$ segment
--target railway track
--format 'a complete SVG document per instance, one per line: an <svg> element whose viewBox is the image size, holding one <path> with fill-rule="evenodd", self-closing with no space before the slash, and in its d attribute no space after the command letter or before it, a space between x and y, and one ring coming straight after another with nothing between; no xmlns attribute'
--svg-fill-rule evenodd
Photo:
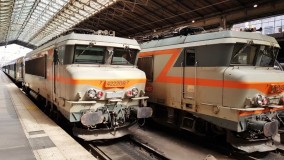
<svg viewBox="0 0 284 160"><path fill-rule="evenodd" d="M135 160L139 159L140 160L168 160L170 159L166 157L156 149L151 147L144 143L138 140L132 136L128 136L114 140L110 140L91 142L88 144L89 148L89 151L96 157L100 160L120 160L124 159L131 160L131 159Z"/></svg>

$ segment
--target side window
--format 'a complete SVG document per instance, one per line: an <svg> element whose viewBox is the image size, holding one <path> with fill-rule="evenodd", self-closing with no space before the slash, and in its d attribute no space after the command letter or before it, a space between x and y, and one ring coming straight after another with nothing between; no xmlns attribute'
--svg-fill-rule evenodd
<svg viewBox="0 0 284 160"><path fill-rule="evenodd" d="M41 57L40 57L26 61L25 64L25 72L28 74L30 74L43 77L45 78L46 76L46 55Z"/></svg>
<svg viewBox="0 0 284 160"><path fill-rule="evenodd" d="M53 61L56 66L58 62L59 61L58 54L58 48L54 48Z"/></svg>
<svg viewBox="0 0 284 160"><path fill-rule="evenodd" d="M145 72L147 80L148 81L152 82L153 80L153 57L151 56L152 57L147 57L139 58L138 61L137 65L139 69L140 69Z"/></svg>
<svg viewBox="0 0 284 160"><path fill-rule="evenodd" d="M195 58L195 49L186 49L185 52L185 65L188 66L195 66L196 59Z"/></svg>
<svg viewBox="0 0 284 160"><path fill-rule="evenodd" d="M64 58L65 50L65 46L62 46L58 47L58 59L60 64L64 64Z"/></svg>

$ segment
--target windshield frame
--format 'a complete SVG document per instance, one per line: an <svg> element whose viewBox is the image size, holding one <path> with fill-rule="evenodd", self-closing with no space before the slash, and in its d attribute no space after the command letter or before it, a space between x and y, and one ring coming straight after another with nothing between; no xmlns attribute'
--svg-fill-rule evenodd
<svg viewBox="0 0 284 160"><path fill-rule="evenodd" d="M85 45L78 44L74 45L74 51L72 63L75 64L105 64L105 63L106 47L104 46L89 45ZM76 62L76 58L80 56L85 55L86 52L87 54L88 49L92 49L90 48L98 48L102 49L103 54L101 59L98 60L101 60L101 63L99 62L96 63L91 61L91 60L83 62L84 61L80 62ZM76 55L77 47L85 47L82 51L77 54Z"/></svg>
<svg viewBox="0 0 284 160"><path fill-rule="evenodd" d="M136 48L123 47L105 46L90 45L82 44L77 44L73 45L73 53L72 64L89 64L108 65L116 65L131 66L135 66L137 62L137 60L138 54L140 50ZM92 49L89 48L97 48L102 49L103 54L100 54L104 56L99 59L101 62L95 63L97 62L92 61L92 59L84 59L87 61L76 61L76 58L83 55L87 53ZM127 51L127 53L132 55L133 56L134 56L130 61L126 59L122 62L128 62L126 63L114 63L114 58L118 58L122 57L123 52L121 52L122 51ZM116 56L116 51L120 51L121 53L120 52L121 55L120 56ZM91 54L86 54L91 56L93 55ZM78 48L78 47L82 47L83 48Z"/></svg>
<svg viewBox="0 0 284 160"><path fill-rule="evenodd" d="M139 51L138 49L128 48L124 48L114 47L112 56L110 64L113 65L128 65L132 66L136 65L137 58ZM117 60L115 64L114 62L114 58L119 58L124 61L121 61L121 63L116 63L118 62ZM115 55L119 52L116 51L122 51L122 50L127 52L123 52L121 56L117 56Z"/></svg>
<svg viewBox="0 0 284 160"><path fill-rule="evenodd" d="M279 49L278 47L260 44L244 43L236 43L234 46L233 52L231 57L230 66L249 66L268 67L274 67L274 63L276 60L278 53ZM264 63L265 59L264 58L268 58L266 57L271 58L268 65ZM231 63L237 59L234 58L238 58L237 61L239 61L239 64L237 63ZM247 61L247 63L241 63L240 61ZM249 50L249 54L245 52ZM235 48L239 46L241 48ZM242 58L241 56L247 56ZM268 55L265 57L264 56L264 55ZM267 62L268 59L266 59Z"/></svg>

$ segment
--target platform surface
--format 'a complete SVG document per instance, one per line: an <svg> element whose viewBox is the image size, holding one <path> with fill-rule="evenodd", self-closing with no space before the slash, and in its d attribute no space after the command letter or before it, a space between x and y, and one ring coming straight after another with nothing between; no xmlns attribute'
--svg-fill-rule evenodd
<svg viewBox="0 0 284 160"><path fill-rule="evenodd" d="M69 159L67 160L85 159L83 160L95 159L92 155L79 144L69 135L48 117L39 109L35 105L31 100L27 98L25 94L11 82L11 80L0 70L0 155L0 159L11 160L56 160L62 160Z"/></svg>

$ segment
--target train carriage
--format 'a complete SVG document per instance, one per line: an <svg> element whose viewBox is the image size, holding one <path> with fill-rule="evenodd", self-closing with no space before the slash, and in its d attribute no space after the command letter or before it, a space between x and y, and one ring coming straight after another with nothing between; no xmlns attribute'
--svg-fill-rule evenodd
<svg viewBox="0 0 284 160"><path fill-rule="evenodd" d="M21 86L23 81L23 75L24 57L22 57L24 56L20 57L16 59L9 62L2 67L4 72L19 86Z"/></svg>
<svg viewBox="0 0 284 160"><path fill-rule="evenodd" d="M279 45L274 38L256 33L228 31L219 31L221 32L203 33L195 35L179 36L170 37L146 42L141 45L142 50L139 56L138 67L146 73L147 78L146 93L150 98L147 102L154 108L154 113L153 117L167 125L170 125L197 133L206 135L221 134L227 135L227 141L239 149L249 152L274 150L276 147L272 142L273 137L278 133L279 123L279 114L284 111L283 103L284 75L283 71L275 69L274 65L279 49Z"/></svg>
<svg viewBox="0 0 284 160"><path fill-rule="evenodd" d="M135 40L115 37L108 35L80 34L76 33L72 33L60 37L48 43L29 53L25 57L25 73L24 90L45 103L45 111L59 112L70 122L74 124L73 130L75 135L86 140L105 139L120 137L128 133L127 128L134 124L137 118L146 118L152 115L151 109L146 106L146 98L144 89L146 80L145 73L136 68L137 54L141 48Z"/></svg>

